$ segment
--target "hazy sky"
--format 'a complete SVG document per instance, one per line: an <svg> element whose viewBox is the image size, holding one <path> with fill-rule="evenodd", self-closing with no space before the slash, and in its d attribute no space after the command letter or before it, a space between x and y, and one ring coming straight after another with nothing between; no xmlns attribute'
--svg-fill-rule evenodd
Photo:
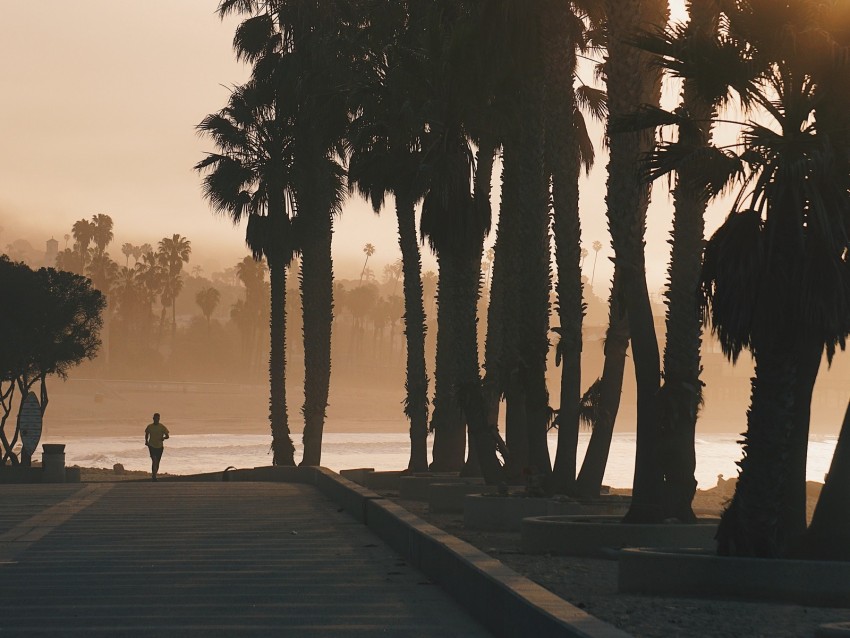
<svg viewBox="0 0 850 638"><path fill-rule="evenodd" d="M0 82L3 98L0 102L0 209L0 247L18 237L26 237L39 249L50 235L61 241L75 220L97 213L109 213L115 221L116 244L153 242L177 232L193 240L195 259L208 272L232 265L245 254L243 229L235 229L227 219L213 216L201 195L199 178L191 168L213 145L197 137L194 127L206 114L224 106L230 86L246 78L247 68L235 62L230 44L237 19L221 22L215 14L215 0L91 0L24 2L0 0ZM369 241L378 248L373 260L378 277L384 265L399 257L394 216L390 210L378 218L362 200L351 198L337 224L334 246L338 277L355 277L362 264L362 246ZM595 239L604 243L594 278L600 288L611 275L609 238L604 214L605 156L601 148L601 127L597 127L598 157L596 170L582 185L583 242L588 249ZM664 183L655 188L648 233L648 274L651 290L663 286L672 205ZM709 216L710 231L718 225L724 212L719 208ZM682 0L673 0L673 17L683 17ZM676 92L668 86L664 99L675 103ZM584 266L589 277L593 258L592 251ZM434 260L426 257L425 268L434 268ZM111 252L121 260L117 245Z"/></svg>

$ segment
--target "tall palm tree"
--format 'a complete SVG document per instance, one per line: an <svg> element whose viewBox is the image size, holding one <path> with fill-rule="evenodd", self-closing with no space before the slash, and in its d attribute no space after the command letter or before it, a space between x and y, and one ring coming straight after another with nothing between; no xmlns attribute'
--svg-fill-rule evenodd
<svg viewBox="0 0 850 638"><path fill-rule="evenodd" d="M330 350L333 315L333 267L331 244L334 215L339 214L345 194L342 143L349 124L348 89L361 76L356 69L363 61L363 51L357 38L352 36L362 30L365 13L359 3L352 0L330 0L320 3L304 0L278 0L270 3L254 0L224 0L218 8L221 16L238 11L252 14L239 29L234 42L240 55L253 62L253 78L273 81L286 99L287 126L291 129L292 157L291 185L297 210L302 258L301 279L305 360L304 443L303 465L320 465L324 422L328 399L331 365Z"/></svg>
<svg viewBox="0 0 850 638"><path fill-rule="evenodd" d="M165 237L158 242L158 254L164 267L165 281L165 299L170 303L172 311L172 341L176 332L176 301L183 287L182 272L183 264L189 261L191 253L191 242L186 238L174 233L171 238Z"/></svg>
<svg viewBox="0 0 850 638"><path fill-rule="evenodd" d="M551 180L553 226L558 277L556 286L557 308L560 324L558 329L557 359L562 365L559 408L555 420L558 430L558 444L553 471L553 490L563 493L573 493L576 474L576 459L580 421L582 327L585 307L582 291L581 264L582 257L578 183L582 166L589 172L593 162L593 149L579 104L580 100L598 120L604 118L606 112L604 92L584 85L574 89L578 49L587 50L587 26L595 26L602 19L599 2L576 3L572 7L566 3L554 1L549 3L543 31L546 84L546 168Z"/></svg>
<svg viewBox="0 0 850 638"><path fill-rule="evenodd" d="M291 181L291 132L286 125L286 118L279 87L274 83L260 83L255 80L233 91L226 107L204 119L198 129L213 140L220 152L210 154L194 167L200 171L209 170L204 180L204 192L214 211L227 215L236 223L247 220L246 241L256 261L265 257L269 266L271 289L269 378L270 388L270 421L272 436L273 463L277 465L294 465L294 447L290 434L286 401L285 369L286 365L286 272L297 249L290 221L294 208ZM250 269L243 263L240 275L247 275Z"/></svg>
<svg viewBox="0 0 850 638"><path fill-rule="evenodd" d="M811 396L824 348L830 358L837 346L843 346L848 330L850 274L846 258L847 232L850 215L848 192L847 92L836 79L847 73L847 57L834 52L843 50L836 21L818 21L830 8L837 17L848 10L840 3L799 0L779 5L762 0L751 0L724 6L723 28L700 65L690 65L671 53L667 60L685 80L692 78L704 96L721 101L735 97L750 111L758 109L765 122L741 122L740 148L709 149L702 154L703 180L710 195L736 183L743 184L729 217L706 245L701 281L704 310L728 357L734 362L744 348L753 353L756 366L741 469L733 500L723 515L718 535L720 553L769 557L785 555L805 533L805 472ZM691 159L672 143L659 149L651 161L658 176Z"/></svg>
<svg viewBox="0 0 850 638"><path fill-rule="evenodd" d="M691 505L696 488L695 428L702 392L700 353L702 329L701 316L694 298L699 285L705 224L704 217L709 195L701 181L702 167L696 162L680 162L673 191L674 212L670 262L668 270L666 337L663 380L659 395L663 452L660 457L664 468L666 517L688 522L696 521ZM714 48L721 8L716 0L686 3L690 18L688 25L673 25L665 31L643 36L642 47L655 54L673 56L691 66L698 65L704 58L704 51ZM687 117L678 128L677 152L697 156L704 153L711 141L711 127L717 113L718 97L707 98L702 95L695 79L689 78L684 81L679 113Z"/></svg>
<svg viewBox="0 0 850 638"><path fill-rule="evenodd" d="M370 243L364 244L363 252L366 256L362 270L360 276L359 285L363 285L362 284L363 277L366 271L369 258L377 251L374 245Z"/></svg>
<svg viewBox="0 0 850 638"><path fill-rule="evenodd" d="M127 242L122 245L121 251L125 258L125 268L129 268L129 257L134 256L136 247L131 243Z"/></svg>
<svg viewBox="0 0 850 638"><path fill-rule="evenodd" d="M93 228L92 235L92 239L95 244L95 250L96 254L103 254L107 246L114 239L113 228L113 220L108 214L97 214L92 216L91 224Z"/></svg>
<svg viewBox="0 0 850 638"><path fill-rule="evenodd" d="M497 409L496 397L503 396L507 399L506 427L507 445L510 451L509 471L516 477L525 472L538 473L548 489L551 469L547 440L547 431L551 416L545 379L548 350L550 273L549 194L545 157L545 78L543 29L552 5L541 2L529 3L516 0L502 0L485 4L482 22L489 34L488 54L502 73L496 84L497 99L503 101L509 124L503 128L502 161L502 196L495 248L496 255L488 315L488 329L485 362L489 419L494 422Z"/></svg>
<svg viewBox="0 0 850 638"><path fill-rule="evenodd" d="M200 308L207 322L208 334L211 327L211 317L219 303L221 296L219 291L213 287L206 287L197 292L195 299L197 304Z"/></svg>
<svg viewBox="0 0 850 638"><path fill-rule="evenodd" d="M592 289L595 278L595 270L599 252L603 247L600 241L597 240L593 242L592 247L594 251L594 258L593 262L592 273L590 283Z"/></svg>
<svg viewBox="0 0 850 638"><path fill-rule="evenodd" d="M428 383L425 361L425 316L420 252L416 230L415 207L424 194L419 175L421 156L421 122L411 105L416 103L412 90L420 89L421 83L414 81L418 59L410 43L420 25L409 16L408 3L398 3L399 12L388 11L388 7L377 4L371 28L369 82L364 83L366 89L355 92L353 109L357 114L349 133L350 153L348 176L350 186L370 201L376 213L382 209L386 194L394 195L403 278L406 349L406 384L405 413L410 422L411 451L408 469L417 472L427 471ZM368 243L364 252L369 258Z"/></svg>
<svg viewBox="0 0 850 638"><path fill-rule="evenodd" d="M79 255L79 274L85 273L88 260L88 250L94 235L94 228L91 222L85 219L82 219L75 222L72 227L72 233Z"/></svg>

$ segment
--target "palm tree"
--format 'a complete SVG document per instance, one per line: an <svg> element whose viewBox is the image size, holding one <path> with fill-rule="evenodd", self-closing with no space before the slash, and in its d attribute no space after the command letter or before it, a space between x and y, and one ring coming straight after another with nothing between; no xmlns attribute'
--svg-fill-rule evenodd
<svg viewBox="0 0 850 638"><path fill-rule="evenodd" d="M592 270L592 274L590 282L591 288L592 288L595 277L595 270L599 251L603 248L602 243L597 240L593 242L592 247L594 251L594 258Z"/></svg>
<svg viewBox="0 0 850 638"><path fill-rule="evenodd" d="M365 273L369 258L375 253L376 249L374 245L368 242L363 248L363 252L366 256L363 267L361 271L359 283L358 285L362 285L362 282L364 274Z"/></svg>
<svg viewBox="0 0 850 638"><path fill-rule="evenodd" d="M125 268L129 268L129 257L134 256L134 252L136 248L133 244L128 242L123 244L121 248L121 252L125 257Z"/></svg>
<svg viewBox="0 0 850 638"><path fill-rule="evenodd" d="M69 239L70 241L71 235L67 233L63 235L65 243L63 248L67 249L67 246Z"/></svg>
<svg viewBox="0 0 850 638"><path fill-rule="evenodd" d="M690 64L677 55L666 56L685 80L692 78L706 100L724 101L736 94L744 108L762 111L765 123L741 122L740 148L710 148L702 153L703 183L711 196L739 180L743 184L730 215L706 245L701 284L704 311L727 356L734 362L744 348L752 352L756 366L739 479L733 499L722 518L718 536L720 553L766 557L786 555L805 533L805 472L811 396L824 348L830 359L837 345L843 346L848 330L850 279L846 257L846 230L850 216L847 124L848 94L838 78L847 73L847 56L834 54L848 19L846 5L800 0L779 5L761 0L752 0L724 7L723 29L699 64ZM667 144L652 157L653 177L694 159L676 145Z"/></svg>
<svg viewBox="0 0 850 638"><path fill-rule="evenodd" d="M694 292L698 289L704 240L704 216L709 194L700 182L702 169L697 162L682 162L678 168L673 195L675 206L671 241L672 249L668 272L666 336L663 383L660 390L660 412L664 451L660 458L664 466L666 517L686 522L696 522L691 506L696 487L695 428L702 392L700 353L702 330L701 316L695 302ZM661 35L646 36L644 48L657 54L671 53L693 65L699 64L704 50L712 48L716 37L720 13L719 3L713 0L687 3L690 20L687 26L676 25ZM678 152L695 156L705 152L711 142L711 127L717 112L717 97L707 99L701 95L696 79L690 78L684 81L680 113L687 114L687 120L678 129Z"/></svg>
<svg viewBox="0 0 850 638"><path fill-rule="evenodd" d="M79 255L79 274L85 273L88 260L88 249L94 235L94 228L91 222L85 219L82 219L75 222L72 227L72 232Z"/></svg>
<svg viewBox="0 0 850 638"><path fill-rule="evenodd" d="M102 292L107 296L117 276L120 268L118 264L110 258L109 254L98 251L93 256L87 268L87 273L91 280L94 287ZM104 316L108 317L108 313Z"/></svg>
<svg viewBox="0 0 850 638"><path fill-rule="evenodd" d="M206 287L197 292L195 299L197 304L201 309L203 314L206 319L209 333L211 326L211 317L221 298L220 292L215 287Z"/></svg>
<svg viewBox="0 0 850 638"><path fill-rule="evenodd" d="M625 520L629 522L660 521L663 517L662 497L663 479L658 456L659 443L657 397L660 381L660 360L645 274L644 233L650 189L635 167L654 146L654 138L651 132L618 132L609 126L608 137L610 152L608 169L607 212L617 266L620 270L622 299L628 318L638 392L636 461L632 503ZM608 105L611 118L615 120L630 113L640 105L659 106L662 69L652 64L649 54L641 52L630 43L639 31L663 28L667 21L668 8L666 0L606 0L608 55L604 70L608 91Z"/></svg>
<svg viewBox="0 0 850 638"><path fill-rule="evenodd" d="M265 257L269 266L271 289L269 376L270 392L270 421L272 436L273 464L294 466L294 447L290 434L286 401L285 369L286 365L286 272L296 250L290 219L293 208L293 193L290 181L290 159L291 133L284 124L286 119L277 86L252 82L233 91L226 107L217 113L207 116L199 126L199 130L212 138L220 153L210 154L195 166L197 171L209 170L204 180L204 192L214 211L228 215L236 224L247 219L246 241L256 261ZM243 261L240 276L250 271Z"/></svg>
<svg viewBox="0 0 850 638"><path fill-rule="evenodd" d="M562 2L549 2L543 31L546 84L546 170L551 179L554 241L558 276L556 285L557 307L560 324L555 330L559 336L556 359L562 366L559 407L555 421L558 428L558 444L553 472L553 490L562 493L573 493L576 474L576 459L580 421L582 326L585 307L582 291L581 264L582 255L579 210L579 179L582 166L589 172L593 162L593 148L579 105L580 101L598 120L605 117L605 97L603 92L584 85L574 90L578 49L587 49L585 16L572 13L576 8ZM599 11L599 2L588 2L584 10ZM598 23L602 16L591 13L588 17L591 22Z"/></svg>
<svg viewBox="0 0 850 638"><path fill-rule="evenodd" d="M503 395L507 399L506 431L510 473L516 477L525 472L537 473L548 490L551 470L547 441L547 431L551 416L545 379L549 326L550 256L548 179L545 158L545 122L546 118L544 48L544 26L553 5L541 2L529 3L516 0L501 0L485 4L482 23L489 34L490 44L487 53L501 73L496 84L496 99L504 104L508 124L503 127L502 162L502 196L495 248L496 255L489 309L485 362L489 421L494 423L498 407L497 398Z"/></svg>
<svg viewBox="0 0 850 638"><path fill-rule="evenodd" d="M372 64L366 89L355 93L353 110L358 113L352 124L350 134L349 185L372 203L375 212L382 210L386 194L394 195L403 276L406 349L406 393L404 411L410 422L411 451L408 469L417 472L427 471L428 383L425 361L425 317L420 254L416 230L415 207L424 194L418 174L421 160L421 124L411 107L411 89L418 88L414 80L417 58L409 45L418 25L415 20L405 21L407 10L397 15L381 7L382 15L375 14L370 33L373 50L369 58ZM371 243L365 246L366 263L375 250ZM398 5L406 9L406 2Z"/></svg>
<svg viewBox="0 0 850 638"><path fill-rule="evenodd" d="M107 246L113 239L113 220L109 215L103 214L97 214L92 216L91 224L93 229L92 234L92 239L95 244L95 250L96 254L103 254Z"/></svg>
<svg viewBox="0 0 850 638"><path fill-rule="evenodd" d="M186 238L174 233L171 238L165 237L158 242L158 255L164 267L165 282L163 299L170 303L172 311L172 341L176 332L176 301L183 287L183 281L181 276L183 264L188 262L191 254L191 242Z"/></svg>

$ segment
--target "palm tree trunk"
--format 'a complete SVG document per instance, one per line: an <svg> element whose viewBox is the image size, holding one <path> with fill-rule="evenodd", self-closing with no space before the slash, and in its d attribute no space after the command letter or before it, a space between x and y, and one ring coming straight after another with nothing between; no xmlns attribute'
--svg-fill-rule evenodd
<svg viewBox="0 0 850 638"><path fill-rule="evenodd" d="M463 417L460 407L455 395L457 380L457 358L455 351L461 346L457 341L458 303L453 297L459 294L457 266L452 259L438 255L437 348L435 372L435 386L434 407L431 426L434 432L433 457L432 470L458 472L462 470L464 464L466 439Z"/></svg>
<svg viewBox="0 0 850 638"><path fill-rule="evenodd" d="M673 196L675 203L670 264L668 270L666 341L664 353L664 381L659 394L663 452L660 458L664 468L666 517L694 523L696 519L691 506L697 485L695 477L695 431L703 384L700 378L701 364L702 322L696 298L699 282L702 259L707 198L703 190L693 186L698 182L697 165L685 163L678 170ZM703 100L692 81L684 81L682 105L696 126L679 130L679 140L695 150L707 147L711 139L711 126L715 113L714 105ZM688 28L693 38L709 38L714 36L718 27L719 7L715 1L688 2L690 21Z"/></svg>
<svg viewBox="0 0 850 638"><path fill-rule="evenodd" d="M290 434L286 398L285 372L286 364L286 313L285 309L286 297L286 266L275 259L269 259L269 272L271 292L270 309L270 343L269 366L270 396L269 404L270 408L269 417L271 426L273 458L273 465L294 466L294 447Z"/></svg>
<svg viewBox="0 0 850 638"><path fill-rule="evenodd" d="M562 3L549 16L546 27L547 107L546 152L547 169L552 179L553 225L558 279L556 287L560 332L561 378L558 417L558 442L553 473L553 492L568 494L575 490L581 383L582 326L584 314L581 275L581 236L578 183L581 169L580 151L573 123L577 108L573 83L576 60L574 45L569 33L569 6Z"/></svg>
<svg viewBox="0 0 850 638"><path fill-rule="evenodd" d="M850 561L850 403L848 403L832 462L814 512L811 524L808 529L800 557L819 560L835 560Z"/></svg>
<svg viewBox="0 0 850 638"><path fill-rule="evenodd" d="M788 455L786 461L788 477L783 498L784 502L782 507L783 519L781 523L789 540L789 545L796 545L805 534L807 526L807 505L806 472L812 396L823 354L823 343L815 339L804 340L798 356L797 380L794 391L794 415L793 428L790 434Z"/></svg>
<svg viewBox="0 0 850 638"><path fill-rule="evenodd" d="M657 396L660 384L660 360L645 275L644 239L650 191L636 168L655 142L651 132L609 134L610 159L608 173L607 211L629 324L637 385L637 443L632 504L624 522L660 522L663 518L663 477L659 454L659 429ZM667 23L667 0L607 0L609 50L606 68L610 118L624 117L643 104L658 105L660 101L661 72L648 56L628 44L628 40L641 29L661 27Z"/></svg>
<svg viewBox="0 0 850 638"><path fill-rule="evenodd" d="M302 250L302 294L305 376L303 413L304 417L304 430L303 434L304 452L301 466L320 466L324 422L328 400L331 365L331 334L333 315L333 269L331 249L332 237L332 218L328 207L309 212L316 214L307 225Z"/></svg>
<svg viewBox="0 0 850 638"><path fill-rule="evenodd" d="M733 500L722 516L717 535L719 554L725 555L764 557L779 557L785 552L787 540L780 525L782 496L786 488L787 476L784 460L789 448L789 439L794 426L794 388L797 377L797 363L788 348L762 348L755 350L755 376L752 380L752 394L744 445L744 457L739 463L740 471Z"/></svg>
<svg viewBox="0 0 850 638"><path fill-rule="evenodd" d="M519 316L519 328L520 358L518 362L526 404L526 432L529 448L529 471L539 477L540 484L548 491L551 487L551 466L547 436L550 419L549 397L545 379L549 346L548 340L551 284L550 267L549 192L544 160L544 83L540 66L532 63L522 81L522 111L523 133L519 140L518 153L522 175L520 199L523 203L520 243L525 251L522 261L522 284L519 293L522 310Z"/></svg>
<svg viewBox="0 0 850 638"><path fill-rule="evenodd" d="M579 495L586 498L594 498L599 495L605 472L621 397L627 350L629 342L629 330L628 319L620 299L620 279L616 266L609 305L609 324L604 343L604 363L602 377L597 381L598 387L590 390L596 395L594 408L596 416L591 436L584 460L576 482L576 490Z"/></svg>
<svg viewBox="0 0 850 638"><path fill-rule="evenodd" d="M410 422L411 451L408 469L414 472L423 472L428 470L427 447L428 419L428 382L425 360L425 319L421 273L421 261L415 225L415 209L413 199L405 193L396 192L396 210L399 227L399 244L402 254L404 298L405 307L404 326L406 341L407 371L405 412Z"/></svg>
<svg viewBox="0 0 850 638"><path fill-rule="evenodd" d="M453 316L458 320L454 323L456 350L456 399L462 408L468 431L470 447L469 455L474 458L487 484L494 485L502 481L502 468L496 456L496 443L499 430L490 427L482 391L479 365L477 327L477 308L480 291L481 263L481 247L476 251L458 260L453 269L457 276L457 293L451 296L453 301L459 305ZM467 473L471 471L472 464L468 464Z"/></svg>

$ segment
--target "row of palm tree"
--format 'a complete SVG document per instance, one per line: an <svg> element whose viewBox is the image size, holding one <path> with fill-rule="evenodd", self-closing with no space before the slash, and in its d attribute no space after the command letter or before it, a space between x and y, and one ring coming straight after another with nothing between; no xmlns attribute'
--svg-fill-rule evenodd
<svg viewBox="0 0 850 638"><path fill-rule="evenodd" d="M449 0L326 0L222 0L218 12L245 14L233 40L237 56L253 65L250 81L234 90L226 106L199 126L218 148L198 164L212 208L247 224L247 241L256 258L266 257L271 275L270 415L276 464L294 464L285 397L285 276L294 256L300 254L305 381L304 465L319 464L329 379L333 292L331 233L347 189L368 198L377 214L392 196L402 255L407 370L405 411L410 421L412 472L428 469L426 436L434 431L432 470L481 472L490 483L531 475L545 491L589 495L599 492L620 398L627 348L631 341L638 391L636 470L632 506L625 521L695 520L690 504L695 490L693 444L701 391L699 352L703 319L709 322L733 362L745 347L754 353L756 368L741 479L720 531L722 553L784 556L805 537L805 447L812 388L824 348L830 357L848 334L847 222L848 198L847 89L836 80L845 71L849 12L838 0L711 0L689 3L690 23L669 26L666 0L494 0L484 3ZM594 163L585 114L607 119L608 170L607 215L615 257L603 374L582 397L580 361L584 309L577 180ZM668 290L667 339L662 362L646 282L644 244L651 179L673 174L675 211ZM439 265L435 389L430 424L420 239L435 253ZM490 229L491 184L497 153L501 159L501 198L495 247L486 272L490 289L482 377L476 326L484 240ZM549 348L551 271L550 244L555 243L558 360L562 365L559 409L550 409L545 377ZM710 198L739 188L732 214L703 250L704 212ZM739 147L714 147L711 130L737 108L753 118L740 123ZM682 104L670 113L659 108L663 69L683 79ZM578 58L604 56L598 70L608 92L588 87L578 78ZM577 472L576 446L582 418L595 424L584 466ZM550 425L559 428L554 468L546 444ZM674 140L657 144L655 131L675 126ZM505 399L505 442L495 425ZM421 204L421 223L417 234L415 210Z"/></svg>

